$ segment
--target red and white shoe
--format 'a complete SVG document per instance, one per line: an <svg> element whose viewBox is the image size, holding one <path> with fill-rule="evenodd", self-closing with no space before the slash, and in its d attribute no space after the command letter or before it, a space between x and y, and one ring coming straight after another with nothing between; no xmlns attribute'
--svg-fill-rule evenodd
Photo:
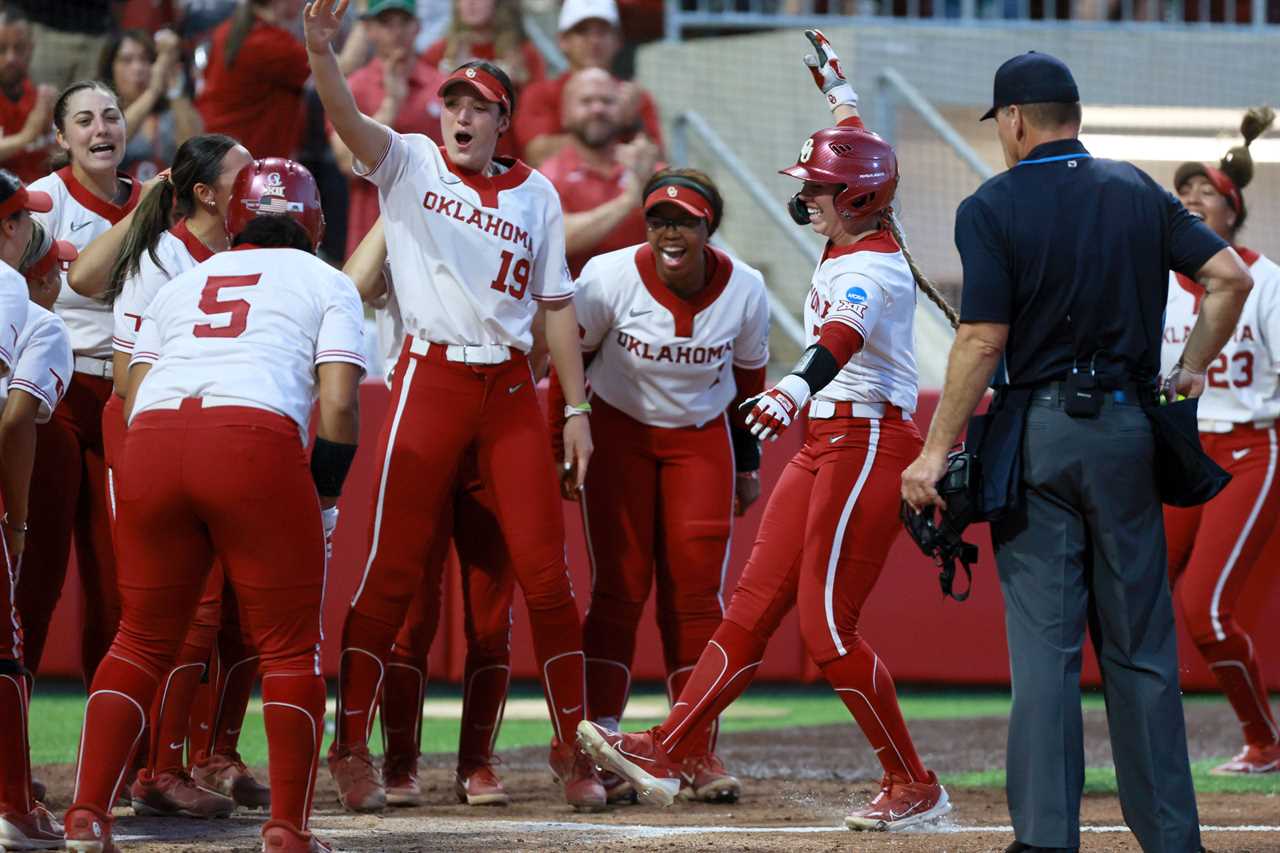
<svg viewBox="0 0 1280 853"><path fill-rule="evenodd" d="M670 758L660 744L653 730L639 733L616 733L590 721L583 721L577 727L578 744L602 768L618 775L630 782L640 800L649 804L667 806L672 804L680 789L680 765Z"/></svg>
<svg viewBox="0 0 1280 853"><path fill-rule="evenodd" d="M118 849L112 842L111 830L113 818L90 806L82 805L73 805L64 816L65 850L80 853L117 853Z"/></svg>
<svg viewBox="0 0 1280 853"><path fill-rule="evenodd" d="M1267 746L1246 745L1233 759L1210 770L1210 775L1223 776L1230 776L1280 772L1280 743Z"/></svg>
<svg viewBox="0 0 1280 853"><path fill-rule="evenodd" d="M577 811L601 811L607 807L605 792L594 763L583 750L572 743L564 743L553 740L550 752L549 763L556 780L563 788L566 802Z"/></svg>
<svg viewBox="0 0 1280 853"><path fill-rule="evenodd" d="M708 753L700 756L689 756L684 762L681 769L682 784L679 795L682 799L712 803L736 803L741 793L741 782L729 773L718 756L713 753Z"/></svg>
<svg viewBox="0 0 1280 853"><path fill-rule="evenodd" d="M191 768L191 775L197 784L216 791L233 799L236 805L248 809L270 809L271 789L257 780L246 766L237 752L217 753L202 760Z"/></svg>
<svg viewBox="0 0 1280 853"><path fill-rule="evenodd" d="M474 806L487 805L507 805L510 799L500 778L490 764L483 764L467 768L459 767L456 774L455 791L459 802Z"/></svg>
<svg viewBox="0 0 1280 853"><path fill-rule="evenodd" d="M356 813L377 812L383 810L387 804L386 792L380 771L375 765L366 745L362 744L348 749L339 749L336 740L328 753L328 766L339 793L339 800L345 809Z"/></svg>
<svg viewBox="0 0 1280 853"><path fill-rule="evenodd" d="M173 817L177 816L204 819L224 818L230 816L236 805L232 799L211 789L200 786L184 770L174 771L163 771L154 775L145 769L140 771L130 790L132 808L137 816Z"/></svg>
<svg viewBox="0 0 1280 853"><path fill-rule="evenodd" d="M10 851L17 850L61 849L64 843L63 828L45 807L37 803L29 813L0 813L0 850Z"/></svg>
<svg viewBox="0 0 1280 853"><path fill-rule="evenodd" d="M384 756L382 772L384 782L386 801L389 806L400 807L415 807L423 805L424 800L417 775L418 769L418 756L414 754L401 756Z"/></svg>
<svg viewBox="0 0 1280 853"><path fill-rule="evenodd" d="M638 803L638 798L631 783L622 777L612 772L604 771L599 774L606 793L606 801L608 805L631 805Z"/></svg>
<svg viewBox="0 0 1280 853"><path fill-rule="evenodd" d="M895 831L937 819L950 812L952 807L945 789L937 781L936 775L931 772L929 780L916 783L905 782L887 775L883 778L880 791L868 805L855 811L846 817L845 822L849 829L860 831Z"/></svg>
<svg viewBox="0 0 1280 853"><path fill-rule="evenodd" d="M330 843L321 839L312 833L299 831L291 824L282 820L271 820L264 824L261 831L263 853L330 853L333 849Z"/></svg>

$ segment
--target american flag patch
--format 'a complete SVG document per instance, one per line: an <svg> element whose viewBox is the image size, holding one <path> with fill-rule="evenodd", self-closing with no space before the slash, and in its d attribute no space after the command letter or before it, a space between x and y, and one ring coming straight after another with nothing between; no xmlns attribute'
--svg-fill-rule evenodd
<svg viewBox="0 0 1280 853"><path fill-rule="evenodd" d="M274 197L263 197L255 204L247 200L245 204L260 214L277 214L300 213L304 212L304 204L297 202L292 202L282 198Z"/></svg>

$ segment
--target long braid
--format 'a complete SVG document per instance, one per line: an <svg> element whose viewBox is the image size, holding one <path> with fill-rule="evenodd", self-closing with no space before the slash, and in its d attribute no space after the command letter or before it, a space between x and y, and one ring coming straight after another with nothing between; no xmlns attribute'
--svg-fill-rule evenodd
<svg viewBox="0 0 1280 853"><path fill-rule="evenodd" d="M899 245L911 271L916 284L919 288L945 315L953 328L958 328L960 321L959 313L946 300L931 281L927 278L913 258L908 249L902 228L895 212L890 209L887 218L892 234Z"/></svg>

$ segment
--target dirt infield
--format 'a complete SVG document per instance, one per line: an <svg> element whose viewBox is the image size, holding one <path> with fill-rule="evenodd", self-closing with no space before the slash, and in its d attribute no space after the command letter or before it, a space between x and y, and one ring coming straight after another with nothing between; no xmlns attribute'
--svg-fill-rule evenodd
<svg viewBox="0 0 1280 853"><path fill-rule="evenodd" d="M842 818L850 806L873 797L879 773L872 754L852 725L723 735L720 750L728 765L744 778L744 799L735 805L678 804L666 811L631 805L592 815L575 814L560 802L545 767L545 749L522 749L506 753L501 771L514 798L509 808L471 808L457 804L451 786L452 756L433 756L423 759L427 806L388 812L385 816L349 816L339 810L327 772L321 770L314 827L343 851L403 850L722 850L803 851L849 850L971 853L1002 850L1011 840L1003 790L962 788L950 791L956 808L949 817L925 830L886 834L854 834L843 829ZM1200 815L1208 848L1219 853L1280 851L1280 803L1280 795L1208 794L1200 796ZM117 823L116 837L131 851L253 851L260 815L243 815L216 822L124 818ZM919 721L911 726L926 762L941 772L954 773L998 767L1002 761L1005 721L997 717L958 721ZM1139 851L1137 843L1125 829L1115 796L1086 796L1083 808L1083 851ZM1187 712L1193 760L1231 753L1236 747L1235 722L1226 706L1190 705ZM1098 767L1110 762L1103 714L1086 713L1087 764ZM50 787L53 807L64 808L71 789L71 767L39 768Z"/></svg>

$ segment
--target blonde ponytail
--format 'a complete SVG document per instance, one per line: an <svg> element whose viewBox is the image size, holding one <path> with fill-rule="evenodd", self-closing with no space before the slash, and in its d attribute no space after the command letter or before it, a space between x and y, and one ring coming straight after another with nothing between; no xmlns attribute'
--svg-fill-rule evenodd
<svg viewBox="0 0 1280 853"><path fill-rule="evenodd" d="M890 208L886 218L892 233L900 248L907 262L917 286L945 315L953 329L958 328L960 321L959 315L955 308L950 305L931 281L922 271L909 252L901 226L895 212Z"/></svg>

